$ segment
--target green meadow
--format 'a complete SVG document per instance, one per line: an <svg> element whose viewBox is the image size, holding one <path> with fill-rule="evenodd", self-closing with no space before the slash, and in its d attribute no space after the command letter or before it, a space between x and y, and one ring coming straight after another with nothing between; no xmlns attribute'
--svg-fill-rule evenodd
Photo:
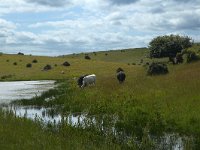
<svg viewBox="0 0 200 150"><path fill-rule="evenodd" d="M189 137L186 142L185 149L198 149L200 141L200 68L200 61L175 65L168 63L169 73L165 75L147 76L147 71L148 67L145 63L156 62L166 62L167 64L168 59L149 59L149 52L147 48L140 48L136 49L129 49L86 53L92 59L88 60L84 58L86 54L82 53L56 57L50 57L2 54L0 57L0 80L4 81L25 80L43 80L49 79L57 80L58 87L54 90L47 92L41 97L30 100L23 100L14 103L25 105L37 105L47 107L60 106L58 110L61 114L74 113L86 113L90 116L95 116L100 123L103 119L103 127L108 129L107 134L103 133L98 127L91 127L91 123L86 129L72 127L66 124L60 125L57 131L52 126L44 128L39 122L35 122L22 118L18 118L9 112L0 112L0 147L7 149L99 149L138 149L138 147L131 138L125 142L122 141L127 135L138 139L141 143L140 149L146 149L150 148L154 149L154 145L146 134L147 132L152 135L160 137L165 133L177 133L183 136ZM87 87L82 89L77 86L77 80L80 75L94 73L97 77L96 85ZM116 78L116 69L120 67L124 69L127 77L123 84L119 84ZM124 133L125 135L120 135L117 139L110 130L114 126L118 133ZM190 50L194 51L198 54L200 51L200 44L195 44ZM43 99L52 95L56 97L54 100L47 102ZM53 68L48 71L42 71L43 67L48 64ZM61 65L66 61L70 63L68 67ZM118 119L114 124L112 116L117 116ZM26 65L32 63L32 67L27 69ZM37 63L31 62L37 58ZM12 65L15 61L18 65Z"/></svg>

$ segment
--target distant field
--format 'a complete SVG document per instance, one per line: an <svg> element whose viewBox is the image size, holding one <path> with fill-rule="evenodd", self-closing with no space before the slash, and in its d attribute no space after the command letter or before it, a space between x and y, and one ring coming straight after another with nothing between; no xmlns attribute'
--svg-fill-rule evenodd
<svg viewBox="0 0 200 150"><path fill-rule="evenodd" d="M66 58L75 58L84 59L85 54L89 55L90 56L92 60L99 60L109 62L119 62L129 64L135 63L133 64L139 64L141 59L145 59L147 58L149 53L147 48L135 48L137 49L132 49L114 50L106 51L96 52L76 54L74 54L66 56Z"/></svg>
<svg viewBox="0 0 200 150"><path fill-rule="evenodd" d="M87 112L93 115L112 114L116 114L120 116L122 121L118 124L128 130L135 131L135 134L142 134L136 132L141 131L142 133L144 129L148 127L151 132L157 134L164 132L177 132L185 135L200 136L200 100L200 61L188 64L182 63L184 64L176 65L168 64L170 74L158 76L147 76L146 71L148 67L144 67L146 62L158 61L167 62L169 58L159 59L152 59L148 58L148 49L143 48L141 49L133 49L114 51L90 53L86 53L91 57L91 60L84 59L85 54L74 54L66 56L54 57L45 57L10 55L3 54L0 58L0 77L7 75L14 75L4 80L19 80L56 79L64 79L66 82L62 90L62 95L54 101L48 104L41 99L40 101L40 105L62 105L63 107L62 112ZM96 86L83 89L78 88L76 81L77 77L83 74L89 74L94 72L97 76L97 81ZM127 76L125 83L120 85L116 79L116 70L119 66L124 69ZM31 63L33 59L37 59L39 63L33 64L33 68L26 68L26 63ZM198 53L200 52L200 44L196 44L190 49ZM53 69L49 71L40 71L47 64L52 65ZM64 61L68 61L72 66L66 67L61 65ZM38 102L30 101L30 104L36 103ZM14 62L18 62L16 66L13 65ZM61 74L62 69L65 73ZM142 58L144 62L140 62ZM28 105L29 101L25 104Z"/></svg>

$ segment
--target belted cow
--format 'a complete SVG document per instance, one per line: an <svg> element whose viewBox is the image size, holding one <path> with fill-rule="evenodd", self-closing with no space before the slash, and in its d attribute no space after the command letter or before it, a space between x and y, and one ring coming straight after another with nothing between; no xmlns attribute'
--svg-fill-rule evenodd
<svg viewBox="0 0 200 150"><path fill-rule="evenodd" d="M117 78L119 82L119 83L123 83L125 80L126 76L124 72L123 71L119 71L118 73L117 71Z"/></svg>
<svg viewBox="0 0 200 150"><path fill-rule="evenodd" d="M83 88L89 85L93 85L91 84L95 85L96 79L96 75L94 74L90 74L92 75L86 75L79 77L78 82L77 80L79 87Z"/></svg>

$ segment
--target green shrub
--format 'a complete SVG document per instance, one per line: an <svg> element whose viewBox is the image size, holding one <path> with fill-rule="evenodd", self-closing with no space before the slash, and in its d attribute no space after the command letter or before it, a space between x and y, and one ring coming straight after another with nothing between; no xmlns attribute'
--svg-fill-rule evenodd
<svg viewBox="0 0 200 150"><path fill-rule="evenodd" d="M70 66L70 63L66 61L63 63L63 66Z"/></svg>
<svg viewBox="0 0 200 150"><path fill-rule="evenodd" d="M183 63L183 57L182 53L178 53L177 52L176 57L177 64L182 63Z"/></svg>
<svg viewBox="0 0 200 150"><path fill-rule="evenodd" d="M1 79L4 79L2 80L7 79L13 77L15 75L8 74L10 75L5 75L1 76Z"/></svg>
<svg viewBox="0 0 200 150"><path fill-rule="evenodd" d="M33 64L30 63L26 64L27 69L28 68L31 68L33 66L31 65Z"/></svg>
<svg viewBox="0 0 200 150"><path fill-rule="evenodd" d="M24 55L24 53L19 52L18 55Z"/></svg>
<svg viewBox="0 0 200 150"><path fill-rule="evenodd" d="M12 64L16 66L17 64L17 62L15 62Z"/></svg>
<svg viewBox="0 0 200 150"><path fill-rule="evenodd" d="M43 70L46 71L51 70L52 69L51 65L47 64L48 65L44 66Z"/></svg>
<svg viewBox="0 0 200 150"><path fill-rule="evenodd" d="M90 60L91 59L89 55L85 55L85 59Z"/></svg>
<svg viewBox="0 0 200 150"><path fill-rule="evenodd" d="M166 64L160 63L156 63L152 62L154 63L150 64L147 72L148 75L152 75L167 74L168 73L168 69Z"/></svg>
<svg viewBox="0 0 200 150"><path fill-rule="evenodd" d="M196 54L195 52L191 51L187 51L186 54L186 62L189 63L193 61L197 61L199 58Z"/></svg>
<svg viewBox="0 0 200 150"><path fill-rule="evenodd" d="M32 62L33 63L37 63L38 62L35 58Z"/></svg>

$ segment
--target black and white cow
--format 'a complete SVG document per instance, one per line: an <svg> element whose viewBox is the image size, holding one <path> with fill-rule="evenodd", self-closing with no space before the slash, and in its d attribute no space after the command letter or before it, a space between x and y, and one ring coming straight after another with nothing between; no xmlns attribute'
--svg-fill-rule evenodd
<svg viewBox="0 0 200 150"><path fill-rule="evenodd" d="M119 83L123 83L125 80L126 76L124 72L123 71L119 71L118 73L117 71L117 78L119 82Z"/></svg>
<svg viewBox="0 0 200 150"><path fill-rule="evenodd" d="M77 80L79 87L83 88L89 85L95 85L96 81L96 75L94 74L90 74L92 75L86 75L79 77L78 82Z"/></svg>
<svg viewBox="0 0 200 150"><path fill-rule="evenodd" d="M89 74L85 74L87 75L83 75L78 78L77 83L80 88L83 84L83 78Z"/></svg>

